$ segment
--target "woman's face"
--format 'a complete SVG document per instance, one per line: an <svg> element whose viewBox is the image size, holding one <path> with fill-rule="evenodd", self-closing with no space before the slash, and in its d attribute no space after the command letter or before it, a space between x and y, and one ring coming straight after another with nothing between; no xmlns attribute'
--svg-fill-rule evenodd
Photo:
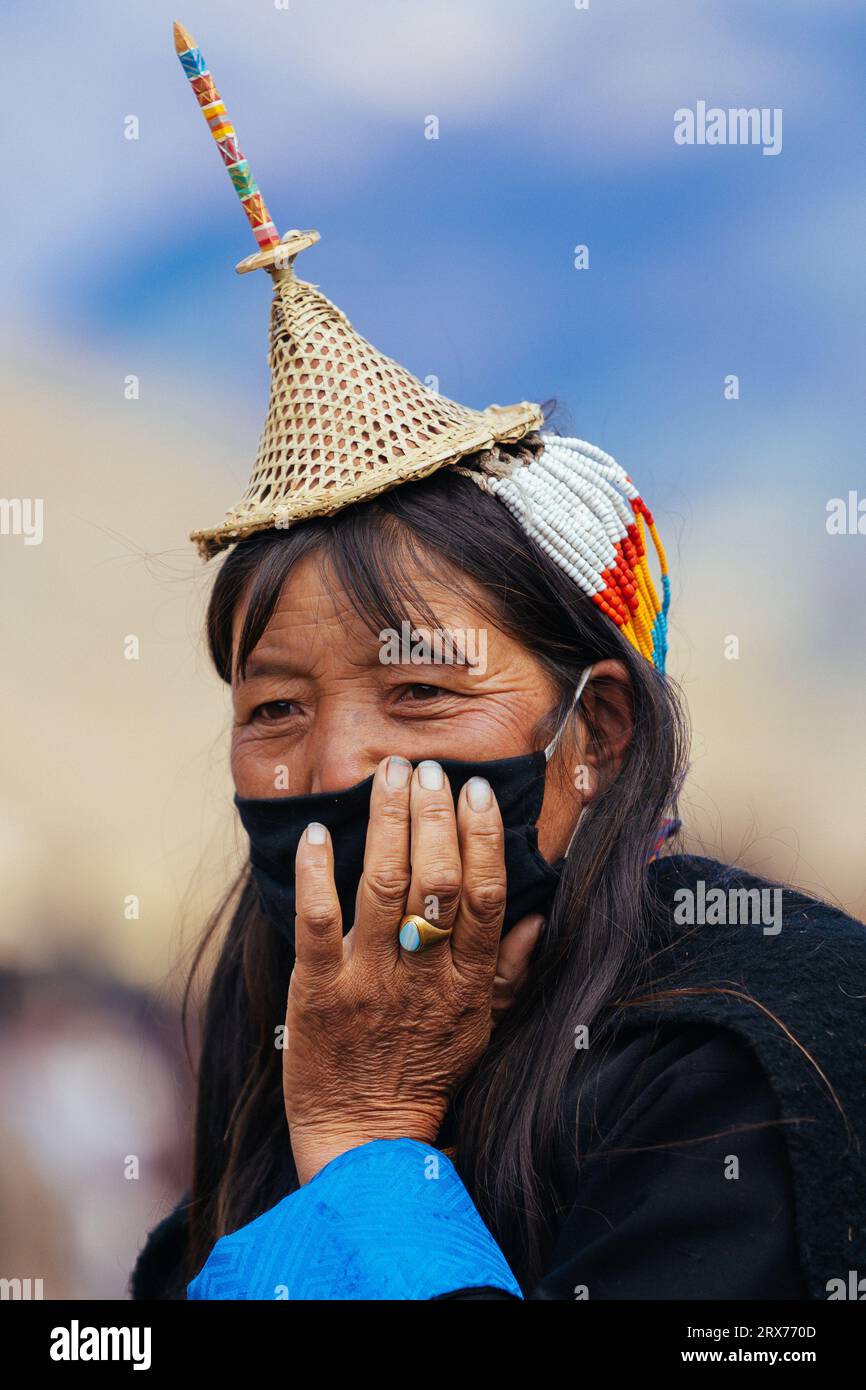
<svg viewBox="0 0 866 1390"><path fill-rule="evenodd" d="M308 557L294 567L266 630L250 658L245 679L233 683L232 772L238 794L252 798L342 790L370 776L384 756L399 755L416 762L424 758L484 760L520 755L537 749L553 734L549 726L538 727L559 700L554 682L536 658L511 637L493 627L478 607L418 571L408 576L436 614L441 629L453 633L462 650L450 660L409 661L398 632L390 641L369 630L333 577L330 585L323 580L317 557ZM551 861L566 848L586 793L576 790L573 770L568 776L548 776L539 826L539 849ZM563 737L556 755L564 772L564 761L579 762L579 750L571 738ZM243 619L243 606L234 617L235 646Z"/></svg>

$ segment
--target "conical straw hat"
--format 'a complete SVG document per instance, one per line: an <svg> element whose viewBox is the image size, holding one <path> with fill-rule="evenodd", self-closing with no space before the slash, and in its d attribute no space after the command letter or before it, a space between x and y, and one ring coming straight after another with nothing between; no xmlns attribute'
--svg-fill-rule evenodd
<svg viewBox="0 0 866 1390"><path fill-rule="evenodd" d="M201 52L183 25L174 25L176 51L243 206L260 249L236 267L240 273L263 267L275 283L270 325L270 402L248 491L219 524L191 534L205 560L230 544L261 530L288 527L306 519L335 511L499 444L516 443L544 421L540 407L528 402L478 411L464 407L427 388L405 368L383 354L355 331L344 314L312 285L294 276L295 255L319 239L318 232L290 232L280 239Z"/></svg>
<svg viewBox="0 0 866 1390"><path fill-rule="evenodd" d="M296 277L291 267L270 266L274 287L270 328L271 389L268 410L249 487L221 524L192 534L204 558L258 530L287 527L310 517L328 515L351 503L370 498L402 482L423 477L474 452L516 441L543 423L539 406L527 402L480 411L466 408L427 388L405 368L380 352L354 329L345 315L314 286Z"/></svg>

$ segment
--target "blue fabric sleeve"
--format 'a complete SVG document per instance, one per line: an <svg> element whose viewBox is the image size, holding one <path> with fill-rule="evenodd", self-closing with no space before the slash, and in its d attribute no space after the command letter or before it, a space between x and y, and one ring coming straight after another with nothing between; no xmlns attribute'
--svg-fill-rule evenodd
<svg viewBox="0 0 866 1390"><path fill-rule="evenodd" d="M493 1287L519 1298L522 1293L499 1247L484 1224L452 1163L443 1153L408 1138L372 1141L338 1156L306 1184L249 1224L218 1240L202 1270L188 1286L188 1299L283 1300L425 1300L465 1288Z"/></svg>

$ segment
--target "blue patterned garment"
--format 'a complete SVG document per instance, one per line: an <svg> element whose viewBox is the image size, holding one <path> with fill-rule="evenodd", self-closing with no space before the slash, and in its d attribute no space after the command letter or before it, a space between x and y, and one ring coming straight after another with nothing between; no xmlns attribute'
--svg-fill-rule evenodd
<svg viewBox="0 0 866 1390"><path fill-rule="evenodd" d="M204 1267L187 1288L188 1299L281 1300L425 1300L467 1288L495 1288L519 1298L522 1293L498 1246L484 1224L452 1163L443 1153L408 1138L372 1141L338 1156L305 1185L258 1218L216 1243Z"/></svg>

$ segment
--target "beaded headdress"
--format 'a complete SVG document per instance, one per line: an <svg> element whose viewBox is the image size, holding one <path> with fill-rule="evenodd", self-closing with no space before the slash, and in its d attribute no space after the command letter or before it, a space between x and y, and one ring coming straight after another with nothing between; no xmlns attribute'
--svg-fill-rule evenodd
<svg viewBox="0 0 866 1390"><path fill-rule="evenodd" d="M176 51L252 228L259 249L235 267L240 274L263 268L273 280L269 349L271 384L269 406L249 487L220 524L191 533L204 559L263 529L284 529L313 517L321 517L447 466L460 468L504 503L521 525L659 670L664 669L669 588L664 553L651 515L627 475L608 455L581 441L537 432L543 421L542 409L532 402L474 410L434 392L358 334L343 313L312 285L295 276L295 257L320 239L318 232L293 230L279 237L211 74L196 43L180 23L173 25ZM653 538L661 569L663 597L660 603L647 563L646 532Z"/></svg>
<svg viewBox="0 0 866 1390"><path fill-rule="evenodd" d="M670 599L670 584L665 553L652 513L621 466L599 448L583 440L542 433L544 452L504 477L478 478L485 488L499 497L529 535L619 627L625 637L659 670L664 672L667 649L667 616ZM660 602L648 564L647 532L652 539L660 568L662 595Z"/></svg>

